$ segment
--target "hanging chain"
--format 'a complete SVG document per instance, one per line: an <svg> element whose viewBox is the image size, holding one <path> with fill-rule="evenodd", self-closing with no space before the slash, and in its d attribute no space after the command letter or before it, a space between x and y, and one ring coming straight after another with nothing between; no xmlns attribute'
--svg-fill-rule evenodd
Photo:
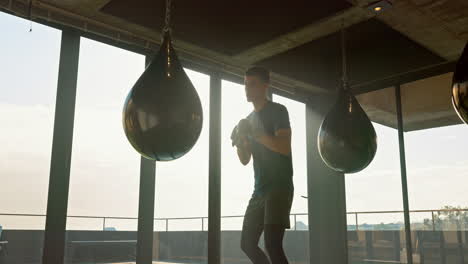
<svg viewBox="0 0 468 264"><path fill-rule="evenodd" d="M341 39L342 59L342 84L344 89L347 89L348 87L347 65L346 48L345 29L344 19L342 20L341 35Z"/></svg>
<svg viewBox="0 0 468 264"><path fill-rule="evenodd" d="M163 32L162 37L164 38L166 31L170 36L171 32L170 22L171 14L171 8L172 0L166 0L166 6L165 21L165 25L163 29ZM167 57L166 73L168 78L171 78L171 65L170 46L171 48L170 42L168 42L166 47L168 56Z"/></svg>
<svg viewBox="0 0 468 264"><path fill-rule="evenodd" d="M170 22L171 14L171 10L172 0L166 0L166 4L165 19L165 25L163 29L164 34L166 32L172 33L171 32Z"/></svg>
<svg viewBox="0 0 468 264"><path fill-rule="evenodd" d="M28 16L30 24L30 27L29 32L32 32L32 14L33 0L31 0L29 1L28 10Z"/></svg>

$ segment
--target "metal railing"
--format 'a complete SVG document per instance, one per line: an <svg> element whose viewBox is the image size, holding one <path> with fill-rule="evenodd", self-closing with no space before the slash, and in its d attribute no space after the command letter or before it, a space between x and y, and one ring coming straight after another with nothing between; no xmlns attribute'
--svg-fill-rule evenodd
<svg viewBox="0 0 468 264"><path fill-rule="evenodd" d="M102 230L106 231L106 220L138 220L138 217L125 217L103 216L86 216L70 215L66 218L91 219L100 219L102 222ZM409 213L430 213L432 221L432 227L435 232L436 226L435 219L435 215L444 212L468 212L468 209L434 209L432 210L410 210ZM165 221L165 232L169 231L169 222L177 220L201 220L201 231L205 231L205 220L208 220L208 217L176 217L170 218L154 218L154 221ZM356 230L359 230L359 215L376 214L403 214L405 211L394 210L396 211L369 211L351 212L347 212L347 215L354 215L355 223ZM40 214L28 214L6 213L0 213L0 216L30 217L46 217L46 215ZM307 216L307 213L294 213L289 215L294 219L293 221L294 225L293 229L297 231L297 216ZM222 216L221 219L232 218L243 218L245 215L234 215L230 216Z"/></svg>
<svg viewBox="0 0 468 264"><path fill-rule="evenodd" d="M430 213L431 215L432 228L434 232L436 229L435 217L436 213L439 214L443 212L468 212L468 209L434 209L432 210L410 210L409 213ZM355 217L355 225L357 231L359 228L359 222L358 217L359 215L370 214L393 214L404 213L404 211L365 211L361 212L347 212L348 215L354 215Z"/></svg>

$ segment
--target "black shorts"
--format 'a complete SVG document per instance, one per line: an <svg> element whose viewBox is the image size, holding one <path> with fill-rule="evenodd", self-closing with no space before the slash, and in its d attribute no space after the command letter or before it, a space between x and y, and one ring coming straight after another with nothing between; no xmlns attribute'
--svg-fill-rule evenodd
<svg viewBox="0 0 468 264"><path fill-rule="evenodd" d="M280 225L286 228L290 228L290 214L293 198L294 190L272 190L263 195L252 196L246 210L243 225L246 226L262 226L266 224L271 224Z"/></svg>

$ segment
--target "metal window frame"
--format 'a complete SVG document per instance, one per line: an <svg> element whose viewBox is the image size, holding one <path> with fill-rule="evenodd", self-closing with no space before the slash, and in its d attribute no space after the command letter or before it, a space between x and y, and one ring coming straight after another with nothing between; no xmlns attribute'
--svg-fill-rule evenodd
<svg viewBox="0 0 468 264"><path fill-rule="evenodd" d="M406 246L407 264L413 264L413 255L412 242L411 231L409 206L407 177L406 162L406 157L404 137L403 116L402 112L401 93L401 87L398 83L394 88L395 92L396 106L397 113L398 133L399 150L400 166L400 172L402 188L403 203L404 213L405 235L406 241Z"/></svg>
<svg viewBox="0 0 468 264"><path fill-rule="evenodd" d="M62 264L64 260L66 233L66 223L68 203L71 157L72 153L74 120L77 82L80 41L80 34L75 31L63 30L61 38L61 45L55 111L52 150L48 191L46 223L43 250L42 262L49 264Z"/></svg>
<svg viewBox="0 0 468 264"><path fill-rule="evenodd" d="M208 222L208 264L221 264L221 137L222 89L222 80L219 74L214 73L210 77L210 111L209 134L209 167Z"/></svg>
<svg viewBox="0 0 468 264"><path fill-rule="evenodd" d="M138 226L137 230L136 259L136 264L152 264L153 256L153 243L154 221L155 199L155 192L156 162L145 158L141 155L140 160L140 174L139 197ZM152 57L146 55L145 62L145 67L147 67L151 61Z"/></svg>

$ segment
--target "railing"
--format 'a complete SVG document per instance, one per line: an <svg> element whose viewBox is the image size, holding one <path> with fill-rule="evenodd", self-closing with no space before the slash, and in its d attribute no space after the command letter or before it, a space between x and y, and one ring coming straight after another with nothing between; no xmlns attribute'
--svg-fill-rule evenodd
<svg viewBox="0 0 468 264"><path fill-rule="evenodd" d="M434 232L436 227L435 222L435 213L440 214L438 213L445 212L468 212L468 209L437 209L433 210L411 210L408 212L413 213L431 213L432 227L432 228ZM354 215L355 217L355 225L357 231L359 227L359 224L358 215L369 214L389 214L404 213L404 211L364 211L362 212L347 212L348 215Z"/></svg>
<svg viewBox="0 0 468 264"><path fill-rule="evenodd" d="M137 220L137 217L124 217L102 216L78 216L70 215L66 217L69 218L92 219L102 219L102 230L106 231L106 220ZM208 220L208 217L175 217L173 218L154 218L154 221L165 221L165 232L169 231L169 221L180 220L201 220L201 231L205 231L204 224L205 226L205 220ZM430 213L432 218L432 227L435 232L435 214L438 214L442 212L468 212L468 209L436 209L434 210L410 210L410 213ZM405 211L364 211L360 212L347 212L347 215L354 215L355 221L355 225L357 231L359 228L359 215L374 214L395 214L402 213ZM12 216L35 217L46 217L46 215L38 214L22 214L4 213L0 213L0 216ZM294 230L297 230L297 216L307 216L307 213L295 213L289 215L293 217ZM230 218L243 218L245 215L235 215L231 216L222 216L221 219Z"/></svg>

